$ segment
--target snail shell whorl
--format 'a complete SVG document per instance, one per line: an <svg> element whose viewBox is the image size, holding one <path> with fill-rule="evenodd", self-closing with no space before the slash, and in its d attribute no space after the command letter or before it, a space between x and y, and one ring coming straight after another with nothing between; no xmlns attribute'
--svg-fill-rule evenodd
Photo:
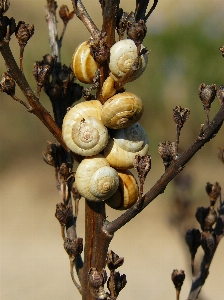
<svg viewBox="0 0 224 300"><path fill-rule="evenodd" d="M139 123L135 123L135 124L127 128L114 131L113 134L113 138L110 139L107 145L104 150L104 155L112 167L119 169L128 169L133 168L133 162L136 155L138 154L142 156L147 155L149 147L149 142L146 133L142 127Z"/></svg>
<svg viewBox="0 0 224 300"><path fill-rule="evenodd" d="M90 48L88 44L88 42L84 42L77 47L73 55L72 60L72 68L74 73L78 80L84 83L93 83L93 80L95 76L95 74L98 68L98 65L93 58L90 53Z"/></svg>
<svg viewBox="0 0 224 300"><path fill-rule="evenodd" d="M138 200L138 196L139 192L138 185L134 176L130 171L126 170L120 170L119 172L118 170L119 182L119 186L117 191L107 200L106 201L107 205L108 205L113 208L119 210L124 210L130 208Z"/></svg>
<svg viewBox="0 0 224 300"><path fill-rule="evenodd" d="M118 187L119 183L119 178L116 170L109 166L109 164L105 158L101 155L95 155L97 156L85 158L79 165L76 172L75 179L75 184L76 188L80 194L87 199L93 201L103 201L107 199L113 195L116 191Z"/></svg>
<svg viewBox="0 0 224 300"><path fill-rule="evenodd" d="M130 39L125 39L115 43L111 48L110 51L110 59L109 68L111 72L111 76L113 77L115 81L122 77L128 72L137 56L137 48L134 42ZM138 78L144 71L147 65L148 59L147 53L143 55L141 55L139 66L138 70L137 70L133 76L129 81L132 81ZM143 45L140 47L143 48Z"/></svg>
<svg viewBox="0 0 224 300"><path fill-rule="evenodd" d="M140 98L135 95L135 94L127 92L123 92L125 93L120 93L115 95L106 101L102 107L101 118L102 121L105 126L114 129L125 128L137 122L141 117L143 113L143 104Z"/></svg>
<svg viewBox="0 0 224 300"><path fill-rule="evenodd" d="M111 97L116 93L116 89L114 87L114 79L110 76L108 76L106 80L104 82L102 88L102 97L105 99L107 99Z"/></svg>
<svg viewBox="0 0 224 300"><path fill-rule="evenodd" d="M104 149L108 142L109 135L107 129L100 120L101 111L102 105L98 100L91 100L93 101L83 102L78 104L68 111L68 112L64 118L62 128L62 133L63 139L70 150L80 155L85 156L91 156L97 154Z"/></svg>

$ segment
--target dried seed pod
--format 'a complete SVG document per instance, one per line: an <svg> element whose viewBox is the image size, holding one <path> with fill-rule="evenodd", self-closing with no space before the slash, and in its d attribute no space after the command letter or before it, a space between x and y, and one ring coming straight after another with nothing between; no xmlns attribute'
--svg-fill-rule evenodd
<svg viewBox="0 0 224 300"><path fill-rule="evenodd" d="M136 46L134 42L130 39L125 39L120 41L119 41L112 46L110 50L110 59L109 68L111 72L110 76L111 75L115 81L124 76L130 69L138 55L137 47ZM147 65L148 59L147 54L142 54L141 57L138 69L134 74L132 78L128 81L132 81L136 79L141 76L141 75L144 71ZM144 48L143 45L142 48Z"/></svg>
<svg viewBox="0 0 224 300"><path fill-rule="evenodd" d="M134 94L127 92L123 92L125 93L120 93L115 95L109 99L105 102L102 108L101 119L104 125L109 128L116 129L125 128L137 122L141 117L143 113L143 104L140 98Z"/></svg>
<svg viewBox="0 0 224 300"><path fill-rule="evenodd" d="M119 186L116 192L107 200L106 201L107 205L108 205L113 208L119 210L125 210L129 208L135 204L137 202L138 198L139 191L137 182L133 174L128 170L120 170L116 172L118 172L119 180Z"/></svg>
<svg viewBox="0 0 224 300"><path fill-rule="evenodd" d="M116 170L111 167L105 158L101 155L96 155L96 156L84 159L80 164L77 169L75 179L75 185L78 192L84 197L89 200L94 201L102 201L107 199L113 195L116 191L118 187L119 183L119 178Z"/></svg>
<svg viewBox="0 0 224 300"><path fill-rule="evenodd" d="M135 157L138 153L141 156L147 155L149 147L149 142L146 133L142 127L138 122L127 128L122 129L114 131L113 134L112 139L110 139L104 151L104 155L112 167L120 169L128 169L133 167Z"/></svg>
<svg viewBox="0 0 224 300"><path fill-rule="evenodd" d="M100 120L101 110L102 104L97 100L91 100L93 101L83 102L78 104L68 111L64 118L62 128L62 135L65 142L69 149L78 154L84 156L90 156L95 155L102 151L106 146L108 142L109 135L107 129Z"/></svg>
<svg viewBox="0 0 224 300"><path fill-rule="evenodd" d="M72 68L74 73L78 80L84 83L93 83L93 80L95 76L95 74L98 68L98 65L93 58L90 52L90 48L88 42L84 42L77 47L73 55L72 60Z"/></svg>

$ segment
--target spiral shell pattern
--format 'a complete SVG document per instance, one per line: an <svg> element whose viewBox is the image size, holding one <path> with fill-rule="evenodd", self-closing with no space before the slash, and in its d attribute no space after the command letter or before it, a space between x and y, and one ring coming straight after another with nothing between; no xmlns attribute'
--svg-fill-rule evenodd
<svg viewBox="0 0 224 300"><path fill-rule="evenodd" d="M143 104L140 98L134 94L129 92L120 93L115 95L107 100L103 105L101 115L101 119L104 125L109 128L116 129L125 128L137 122L141 117L143 113L144 107L143 109Z"/></svg>
<svg viewBox="0 0 224 300"><path fill-rule="evenodd" d="M91 100L93 101L83 102L78 104L68 111L63 121L62 130L62 135L65 142L68 148L75 153L84 156L90 156L95 155L102 151L106 146L108 142L109 135L107 129L100 120L102 104L97 100Z"/></svg>
<svg viewBox="0 0 224 300"><path fill-rule="evenodd" d="M131 126L127 128L114 131L112 137L109 141L104 151L104 155L112 167L119 169L128 169L133 168L133 162L136 155L138 154L142 156L147 155L149 147L149 142L146 133L142 127L139 123L136 123Z"/></svg>
<svg viewBox="0 0 224 300"><path fill-rule="evenodd" d="M113 195L116 191L118 187L119 183L119 179L117 171L111 167L105 158L101 155L95 155L97 156L85 158L79 165L76 172L75 180L75 184L76 188L80 194L87 199L91 201L103 201L107 199Z"/></svg>

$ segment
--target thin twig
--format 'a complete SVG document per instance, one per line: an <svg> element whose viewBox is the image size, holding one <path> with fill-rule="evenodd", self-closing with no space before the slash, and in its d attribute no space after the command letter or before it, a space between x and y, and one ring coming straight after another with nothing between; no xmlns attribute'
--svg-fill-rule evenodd
<svg viewBox="0 0 224 300"><path fill-rule="evenodd" d="M21 100L14 95L11 95L11 96L13 99L21 104L30 112L32 111L32 107L22 100Z"/></svg>
<svg viewBox="0 0 224 300"><path fill-rule="evenodd" d="M71 258L70 261L70 272L72 280L74 284L78 290L81 295L82 295L82 289L80 285L79 285L75 279L73 269L74 265L74 262Z"/></svg>

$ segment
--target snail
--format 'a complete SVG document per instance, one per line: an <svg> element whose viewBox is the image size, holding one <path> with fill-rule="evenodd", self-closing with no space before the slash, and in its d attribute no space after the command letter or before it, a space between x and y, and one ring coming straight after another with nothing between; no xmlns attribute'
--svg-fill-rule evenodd
<svg viewBox="0 0 224 300"><path fill-rule="evenodd" d="M101 155L97 155L93 157L88 157L83 160L79 165L76 172L75 181L75 185L78 192L84 197L89 200L94 201L103 201L107 199L113 195L116 191L118 187L119 183L119 179L118 174L116 170L110 166L106 159Z"/></svg>
<svg viewBox="0 0 224 300"><path fill-rule="evenodd" d="M104 155L107 160L112 167L119 169L129 169L133 167L133 163L134 159L137 154L143 156L147 154L149 147L149 142L146 133L142 127L139 123L136 123L131 126L127 128L116 130L114 130L112 138L109 141L107 145L104 150Z"/></svg>
<svg viewBox="0 0 224 300"><path fill-rule="evenodd" d="M114 81L112 77L110 76L108 76L106 80L104 82L102 88L102 97L105 99L107 99L113 96L116 92L116 90L114 86Z"/></svg>
<svg viewBox="0 0 224 300"><path fill-rule="evenodd" d="M102 151L106 146L108 142L109 135L107 129L100 120L101 114L102 104L97 100L92 100L90 101L82 102L76 105L68 111L64 118L62 128L62 136L64 141L69 149L75 153L84 156L90 156L95 155Z"/></svg>
<svg viewBox="0 0 224 300"><path fill-rule="evenodd" d="M138 198L139 191L138 189L138 185L134 176L129 170L120 170L119 172L118 170L119 182L119 186L117 190L110 198L105 201L107 205L108 205L113 208L119 210L124 210L129 208L135 204L137 202Z"/></svg>
<svg viewBox="0 0 224 300"><path fill-rule="evenodd" d="M110 57L109 68L111 72L110 75L115 81L122 77L128 72L137 56L138 56L137 48L134 42L130 39L125 39L115 43L111 48L110 51ZM144 55L141 55L140 61L138 69L134 74L128 81L132 81L136 79L141 76L141 75L144 71L147 65L148 59L148 58L147 54L142 54ZM140 49L144 48L142 44Z"/></svg>
<svg viewBox="0 0 224 300"><path fill-rule="evenodd" d="M98 65L92 56L90 52L90 48L88 42L82 42L76 49L73 55L72 60L72 68L74 73L78 80L84 83L93 83L93 80L95 76L95 74L98 68Z"/></svg>
<svg viewBox="0 0 224 300"><path fill-rule="evenodd" d="M101 118L102 122L105 126L110 128L115 129L125 128L137 122L141 117L143 113L143 104L140 98L134 94L127 92L119 93L108 99L104 104L102 108L101 114Z"/></svg>

